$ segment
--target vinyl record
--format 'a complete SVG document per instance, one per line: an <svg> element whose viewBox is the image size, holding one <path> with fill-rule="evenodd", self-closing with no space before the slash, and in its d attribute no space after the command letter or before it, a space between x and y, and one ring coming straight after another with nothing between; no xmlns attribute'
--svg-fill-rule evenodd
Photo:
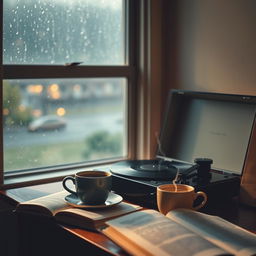
<svg viewBox="0 0 256 256"><path fill-rule="evenodd" d="M112 173L118 175L127 177L132 178L142 179L149 180L172 180L175 178L178 168L174 166L171 162L162 160L156 160L137 160L123 161L113 164L110 169Z"/></svg>

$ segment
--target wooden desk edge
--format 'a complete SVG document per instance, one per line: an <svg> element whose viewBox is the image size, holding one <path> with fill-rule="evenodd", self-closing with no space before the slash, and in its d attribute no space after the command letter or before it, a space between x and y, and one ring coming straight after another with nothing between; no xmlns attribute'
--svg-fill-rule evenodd
<svg viewBox="0 0 256 256"><path fill-rule="evenodd" d="M73 228L68 227L64 225L61 225L64 229L79 237L87 242L88 242L96 246L106 252L112 255L119 256L127 256L127 253L121 248L120 247L105 236L103 234L86 230L85 229Z"/></svg>

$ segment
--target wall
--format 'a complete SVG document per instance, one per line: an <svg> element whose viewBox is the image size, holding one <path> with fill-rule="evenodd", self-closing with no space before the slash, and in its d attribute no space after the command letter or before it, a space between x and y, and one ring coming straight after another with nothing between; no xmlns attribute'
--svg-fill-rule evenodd
<svg viewBox="0 0 256 256"><path fill-rule="evenodd" d="M165 77L165 82L172 88L176 88L242 94L249 94L256 95L256 17L255 13L256 9L256 1L252 0L183 0L170 1L164 0L165 15L163 17L164 21L165 41L164 49L166 58L165 63L166 68Z"/></svg>

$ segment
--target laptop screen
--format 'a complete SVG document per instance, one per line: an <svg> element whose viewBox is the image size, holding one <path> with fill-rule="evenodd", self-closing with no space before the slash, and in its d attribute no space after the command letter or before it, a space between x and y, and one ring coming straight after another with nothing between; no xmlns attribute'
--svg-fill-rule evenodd
<svg viewBox="0 0 256 256"><path fill-rule="evenodd" d="M174 159L180 160L193 163L195 158L201 157L213 159L212 169L228 171L240 175L242 172L252 129L256 110L256 98L245 96L231 95L212 93L204 93L180 91L171 91L169 99L165 120L160 140L161 142L161 153L159 150L159 155Z"/></svg>

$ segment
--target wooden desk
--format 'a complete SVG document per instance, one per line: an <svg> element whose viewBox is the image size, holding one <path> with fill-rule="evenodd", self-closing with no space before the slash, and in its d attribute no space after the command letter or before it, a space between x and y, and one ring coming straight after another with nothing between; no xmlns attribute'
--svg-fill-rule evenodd
<svg viewBox="0 0 256 256"><path fill-rule="evenodd" d="M77 251L84 251L91 254L88 255L128 255L122 249L102 234L85 230L60 225L53 221L55 220L44 219L34 216L24 215L18 217L18 229L21 235L19 237L19 255L49 255L54 255L55 253L59 255L69 255ZM242 205L235 199L228 202L223 202L213 203L204 208L201 212L217 215L225 219L246 229L256 233L256 209L248 206ZM62 186L60 182L54 183L7 190L5 191L0 191L0 199L14 208L15 208L18 203L32 199L62 190Z"/></svg>

